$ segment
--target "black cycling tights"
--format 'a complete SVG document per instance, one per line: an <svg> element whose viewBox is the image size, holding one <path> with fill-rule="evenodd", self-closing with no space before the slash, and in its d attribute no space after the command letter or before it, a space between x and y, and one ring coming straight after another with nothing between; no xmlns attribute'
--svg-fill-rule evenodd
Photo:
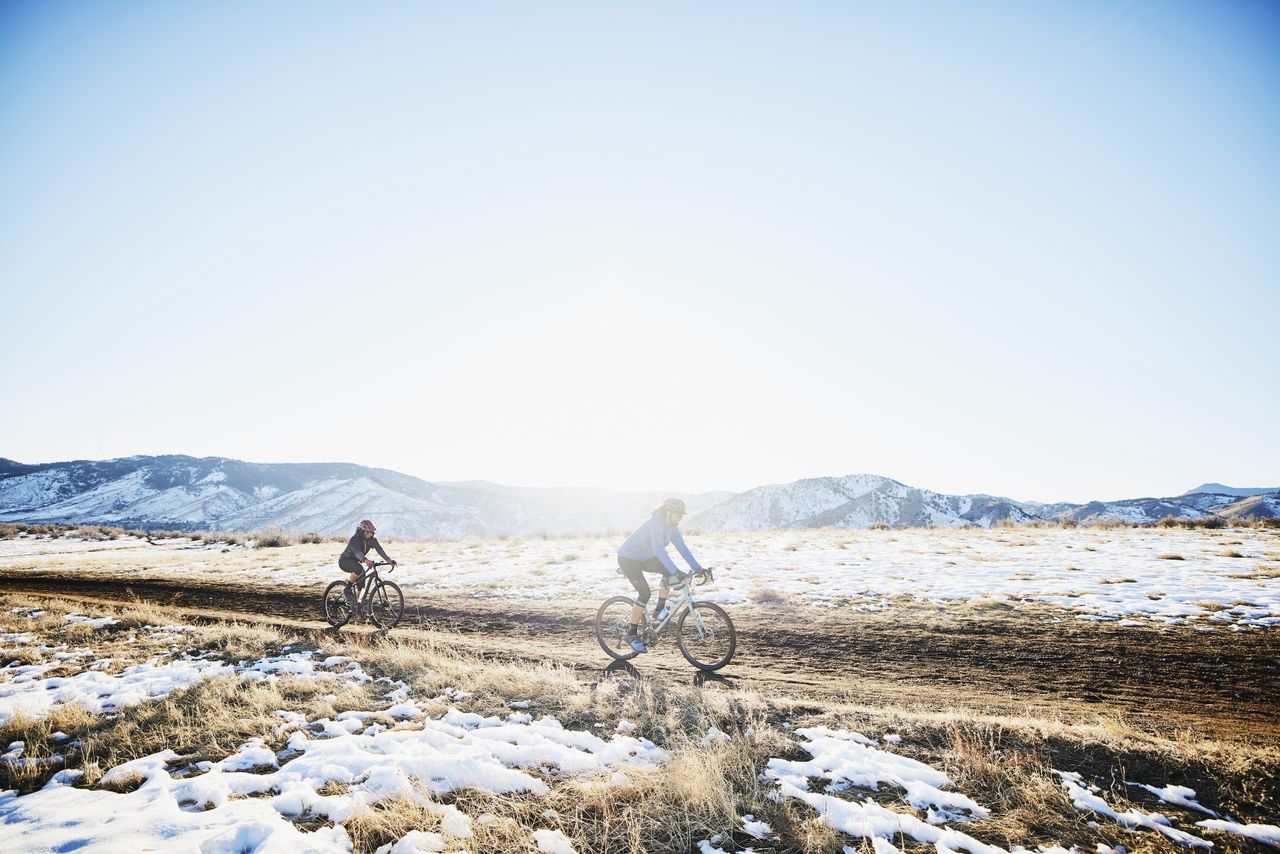
<svg viewBox="0 0 1280 854"><path fill-rule="evenodd" d="M619 556L618 563L624 574L636 590L638 594L638 600L642 606L647 604L650 598L651 592L650 586L644 576L644 572L652 572L662 574L665 580L666 569L658 558L652 558L645 560L637 560L625 557Z"/></svg>

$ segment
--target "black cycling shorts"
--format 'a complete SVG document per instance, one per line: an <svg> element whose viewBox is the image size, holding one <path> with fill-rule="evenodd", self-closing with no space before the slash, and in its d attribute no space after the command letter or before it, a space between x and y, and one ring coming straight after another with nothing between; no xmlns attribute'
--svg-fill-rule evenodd
<svg viewBox="0 0 1280 854"><path fill-rule="evenodd" d="M664 574L664 581L667 573L667 569L658 558L639 560L618 556L618 563L624 574L636 590L638 594L638 600L643 606L648 603L651 593L650 587L644 576L645 571Z"/></svg>
<svg viewBox="0 0 1280 854"><path fill-rule="evenodd" d="M348 556L340 557L339 564L341 570L346 573L357 573L361 580L366 572L364 565L358 561Z"/></svg>

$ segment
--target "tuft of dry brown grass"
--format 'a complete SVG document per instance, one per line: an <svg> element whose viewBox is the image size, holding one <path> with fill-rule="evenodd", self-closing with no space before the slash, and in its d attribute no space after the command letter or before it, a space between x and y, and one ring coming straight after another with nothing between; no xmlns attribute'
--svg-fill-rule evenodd
<svg viewBox="0 0 1280 854"><path fill-rule="evenodd" d="M776 589L756 582L749 590L747 595L750 601L760 605L778 605L787 603L788 599L787 595Z"/></svg>
<svg viewBox="0 0 1280 854"><path fill-rule="evenodd" d="M253 544L255 548L281 548L298 544L299 540L297 535L287 532L278 526L272 526L253 536Z"/></svg>

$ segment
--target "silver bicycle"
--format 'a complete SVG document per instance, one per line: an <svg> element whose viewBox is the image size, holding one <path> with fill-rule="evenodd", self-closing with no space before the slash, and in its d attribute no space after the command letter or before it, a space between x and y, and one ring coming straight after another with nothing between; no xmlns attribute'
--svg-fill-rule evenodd
<svg viewBox="0 0 1280 854"><path fill-rule="evenodd" d="M736 648L736 631L727 612L717 604L694 599L693 589L714 582L712 570L704 569L687 577L684 582L671 588L667 617L655 624L644 607L640 635L651 652L668 626L674 625L677 644L684 657L695 667L703 671L715 671L730 663ZM629 630L633 607L641 604L634 597L616 596L605 601L598 610L596 620L596 636L603 650L614 659L629 660L639 655L624 638Z"/></svg>

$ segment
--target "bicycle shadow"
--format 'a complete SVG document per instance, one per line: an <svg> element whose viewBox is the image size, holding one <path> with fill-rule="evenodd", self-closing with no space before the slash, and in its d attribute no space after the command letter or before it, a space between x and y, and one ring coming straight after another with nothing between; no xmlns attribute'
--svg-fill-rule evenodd
<svg viewBox="0 0 1280 854"><path fill-rule="evenodd" d="M638 669L628 661L615 659L601 671L601 679L614 678L623 675L639 679L642 675Z"/></svg>
<svg viewBox="0 0 1280 854"><path fill-rule="evenodd" d="M352 630L344 633L343 628L350 628L350 623L343 626L331 627L319 630L319 634L334 638L342 637L348 642L360 645L378 646L387 644L390 639L391 628L378 629L372 632L366 632Z"/></svg>
<svg viewBox="0 0 1280 854"><path fill-rule="evenodd" d="M696 687L702 688L707 684L717 685L736 690L738 686L730 677L725 676L715 673L703 671L699 671L694 676L691 683Z"/></svg>

